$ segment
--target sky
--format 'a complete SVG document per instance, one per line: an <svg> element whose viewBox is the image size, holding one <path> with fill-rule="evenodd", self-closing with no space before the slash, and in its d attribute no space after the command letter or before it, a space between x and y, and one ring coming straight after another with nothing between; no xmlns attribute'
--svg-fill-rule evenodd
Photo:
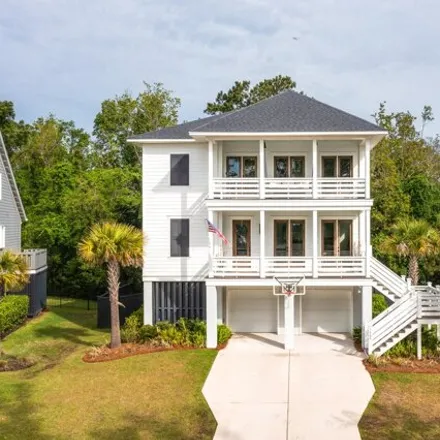
<svg viewBox="0 0 440 440"><path fill-rule="evenodd" d="M440 2L434 0L220 0L0 0L0 100L14 101L17 118L29 121L52 113L63 119L74 120L77 126L92 130L94 118L102 101L128 90L137 95L143 88L143 80L149 83L160 82L182 100L179 120L190 120L201 117L208 101L213 101L219 90L226 90L237 80L249 79L252 83L281 74L291 76L297 83L298 89L319 100L369 120L383 100L391 111L410 111L418 116L425 104L430 104L438 118L425 129L425 135L440 133L440 26Z"/></svg>

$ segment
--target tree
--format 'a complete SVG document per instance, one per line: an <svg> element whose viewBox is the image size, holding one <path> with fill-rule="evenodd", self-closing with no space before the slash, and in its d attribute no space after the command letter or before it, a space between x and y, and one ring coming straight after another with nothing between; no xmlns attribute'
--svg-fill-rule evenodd
<svg viewBox="0 0 440 440"><path fill-rule="evenodd" d="M379 245L380 249L385 252L409 258L408 269L408 274L412 281L413 285L417 285L419 280L419 259L432 255L438 250L439 236L436 230L431 227L425 220L403 219L394 225L391 230L391 235L387 236Z"/></svg>
<svg viewBox="0 0 440 440"><path fill-rule="evenodd" d="M232 87L226 92L220 91L217 95L215 102L208 103L204 112L211 115L224 113L242 108L258 102L262 100L276 95L284 91L294 89L296 84L291 77L279 75L273 78L262 80L250 89L250 81L236 81Z"/></svg>
<svg viewBox="0 0 440 440"><path fill-rule="evenodd" d="M12 289L19 289L28 283L29 279L28 266L24 257L8 250L6 250L0 254L0 297L4 296L9 291Z"/></svg>
<svg viewBox="0 0 440 440"><path fill-rule="evenodd" d="M79 253L82 259L87 263L91 265L105 265L107 269L107 279L111 313L111 348L118 348L121 344L119 314L119 289L120 267L135 266L141 266L144 241L142 231L133 226L117 223L107 223L94 224L79 245Z"/></svg>
<svg viewBox="0 0 440 440"><path fill-rule="evenodd" d="M128 143L127 138L133 135L152 131L177 124L180 103L180 99L173 96L172 91L165 89L161 83L149 84L144 82L145 90L134 98L128 91L112 99L105 100L101 105L101 111L95 116L93 134L96 139L94 144L95 160L97 166L106 167L140 166L140 151L138 146Z"/></svg>

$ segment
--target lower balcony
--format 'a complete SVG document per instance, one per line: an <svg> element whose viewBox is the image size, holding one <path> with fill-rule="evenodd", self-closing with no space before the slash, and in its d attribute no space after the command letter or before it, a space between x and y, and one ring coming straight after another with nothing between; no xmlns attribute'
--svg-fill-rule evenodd
<svg viewBox="0 0 440 440"><path fill-rule="evenodd" d="M212 276L217 278L258 277L266 278L275 277L295 277L299 276L312 277L314 274L314 261L313 257L264 257L263 267L260 267L260 257L229 257L214 257L212 261ZM366 273L366 257L344 256L337 257L317 257L315 264L317 265L315 273L317 277L364 277Z"/></svg>

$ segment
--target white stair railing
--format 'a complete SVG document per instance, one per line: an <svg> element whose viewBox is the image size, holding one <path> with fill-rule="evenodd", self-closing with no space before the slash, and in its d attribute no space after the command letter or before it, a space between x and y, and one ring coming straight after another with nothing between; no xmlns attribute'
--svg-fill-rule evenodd
<svg viewBox="0 0 440 440"><path fill-rule="evenodd" d="M387 342L410 324L418 319L418 296L417 291L413 290L401 298L371 321L366 327L367 349L368 353L371 354L384 343Z"/></svg>
<svg viewBox="0 0 440 440"><path fill-rule="evenodd" d="M401 277L391 270L385 265L375 258L371 256L370 263L370 274L373 279L380 285L384 287L389 291L398 297L402 297L408 290L408 285Z"/></svg>

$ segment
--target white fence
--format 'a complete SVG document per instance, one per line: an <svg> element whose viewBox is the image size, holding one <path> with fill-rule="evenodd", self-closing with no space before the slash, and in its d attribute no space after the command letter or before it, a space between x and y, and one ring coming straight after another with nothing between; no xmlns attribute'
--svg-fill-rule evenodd
<svg viewBox="0 0 440 440"><path fill-rule="evenodd" d="M353 257L349 256L347 257L318 257L318 276L324 277L327 276L335 277L358 276L365 276L365 257Z"/></svg>
<svg viewBox="0 0 440 440"><path fill-rule="evenodd" d="M265 197L268 199L305 199L312 198L313 194L313 183L312 179L300 179L278 178L269 178L265 180Z"/></svg>
<svg viewBox="0 0 440 440"><path fill-rule="evenodd" d="M36 270L47 266L47 253L46 249L26 249L22 250L21 254L25 259L27 263L29 270Z"/></svg>
<svg viewBox="0 0 440 440"><path fill-rule="evenodd" d="M259 179L249 178L236 179L234 178L213 178L213 199L256 199L260 198L259 183Z"/></svg>
<svg viewBox="0 0 440 440"><path fill-rule="evenodd" d="M366 197L366 183L365 179L355 178L317 178L317 197L321 199L344 199L348 198L353 199L361 199Z"/></svg>

